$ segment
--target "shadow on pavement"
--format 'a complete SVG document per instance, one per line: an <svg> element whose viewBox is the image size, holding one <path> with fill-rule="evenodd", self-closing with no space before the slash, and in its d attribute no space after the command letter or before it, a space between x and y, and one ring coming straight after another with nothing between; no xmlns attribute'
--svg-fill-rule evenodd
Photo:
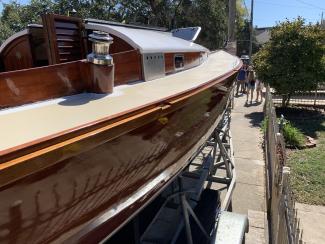
<svg viewBox="0 0 325 244"><path fill-rule="evenodd" d="M258 106L262 104L262 102L257 102L253 101L255 102L250 103L252 102L245 102L244 107L247 107Z"/></svg>
<svg viewBox="0 0 325 244"><path fill-rule="evenodd" d="M264 116L263 112L251 112L253 113L246 114L245 117L246 118L250 119L250 122L253 127L261 127L261 123L264 117Z"/></svg>

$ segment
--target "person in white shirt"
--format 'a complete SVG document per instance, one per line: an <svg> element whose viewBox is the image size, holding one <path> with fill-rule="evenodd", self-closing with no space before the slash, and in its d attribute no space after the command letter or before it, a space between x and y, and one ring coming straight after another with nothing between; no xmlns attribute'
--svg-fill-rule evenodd
<svg viewBox="0 0 325 244"><path fill-rule="evenodd" d="M251 93L250 101L252 104L254 89L255 91L255 83L256 79L255 77L255 73L252 67L253 66L249 66L248 71L248 76L246 82L247 80L247 96L246 103L248 102L249 96Z"/></svg>
<svg viewBox="0 0 325 244"><path fill-rule="evenodd" d="M261 103L263 99L262 95L262 91L264 87L264 85L262 81L257 78L256 79L256 102L260 101L259 100L259 96L261 100Z"/></svg>

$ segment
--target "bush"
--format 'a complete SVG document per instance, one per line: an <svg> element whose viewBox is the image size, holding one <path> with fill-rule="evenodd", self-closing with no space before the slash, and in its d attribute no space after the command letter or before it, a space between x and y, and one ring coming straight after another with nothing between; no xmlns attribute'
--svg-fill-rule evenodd
<svg viewBox="0 0 325 244"><path fill-rule="evenodd" d="M300 148L305 145L305 137L303 133L297 128L293 126L290 122L286 120L283 127L283 134L285 141L286 145L289 146L293 147Z"/></svg>
<svg viewBox="0 0 325 244"><path fill-rule="evenodd" d="M261 123L261 127L260 128L263 133L266 133L268 124L268 116L265 116Z"/></svg>
<svg viewBox="0 0 325 244"><path fill-rule="evenodd" d="M325 32L320 25L306 25L304 19L299 17L293 21L287 20L276 25L271 31L271 39L253 56L254 68L259 79L268 84L278 93L282 95L282 106L285 107L289 105L290 98L297 92L315 90L319 82L324 80L325 74L325 60L324 56L325 48L324 42L325 36Z"/></svg>

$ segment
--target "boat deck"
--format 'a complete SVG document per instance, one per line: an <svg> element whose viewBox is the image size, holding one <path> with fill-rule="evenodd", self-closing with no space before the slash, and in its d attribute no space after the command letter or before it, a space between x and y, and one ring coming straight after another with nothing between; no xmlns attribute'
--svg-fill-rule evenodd
<svg viewBox="0 0 325 244"><path fill-rule="evenodd" d="M197 67L148 82L142 82L114 87L114 93L107 95L84 93L75 95L31 104L7 109L0 110L0 124L2 139L0 142L0 153L11 148L70 129L81 126L85 124L131 110L166 98L198 87L227 73L238 67L240 63L239 59L223 51L218 51L210 55L205 63Z"/></svg>

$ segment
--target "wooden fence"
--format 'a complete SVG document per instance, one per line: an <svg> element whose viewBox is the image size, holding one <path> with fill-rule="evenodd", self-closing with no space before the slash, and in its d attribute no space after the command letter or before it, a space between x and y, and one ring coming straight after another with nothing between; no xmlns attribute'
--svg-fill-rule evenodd
<svg viewBox="0 0 325 244"><path fill-rule="evenodd" d="M269 87L267 87L264 111L265 119L265 134L264 139L265 147L267 198L267 207L269 226L269 235L271 244L290 244L301 243L301 239L302 233L299 229L299 221L297 218L297 213L295 209L295 204L289 182L290 168L286 166L286 153L284 140L282 135L279 130L279 126L277 120L271 92Z"/></svg>
<svg viewBox="0 0 325 244"><path fill-rule="evenodd" d="M325 106L325 86L322 82L322 85L319 85L317 90L314 91L298 92L291 97L289 104L292 105L310 107L315 107L324 108ZM276 104L282 104L282 96L277 94L273 94L273 103Z"/></svg>

